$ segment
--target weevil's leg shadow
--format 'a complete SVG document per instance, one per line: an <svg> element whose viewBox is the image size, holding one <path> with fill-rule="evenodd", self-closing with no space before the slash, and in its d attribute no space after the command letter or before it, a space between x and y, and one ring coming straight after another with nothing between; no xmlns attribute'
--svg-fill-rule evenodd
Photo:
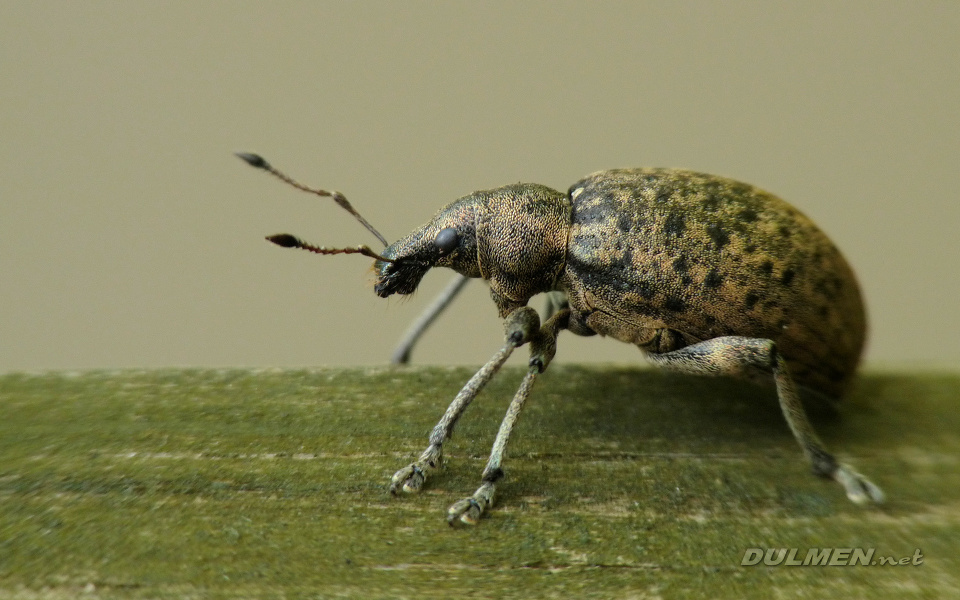
<svg viewBox="0 0 960 600"><path fill-rule="evenodd" d="M882 490L848 465L841 464L825 448L814 431L808 419L795 384L789 374L786 362L772 340L734 336L727 336L712 339L661 354L649 353L648 357L654 364L676 371L702 375L744 376L760 372L772 375L775 381L779 402L786 421L811 465L814 473L819 476L833 479L843 486L849 499L858 504L870 502L881 503L885 499Z"/></svg>

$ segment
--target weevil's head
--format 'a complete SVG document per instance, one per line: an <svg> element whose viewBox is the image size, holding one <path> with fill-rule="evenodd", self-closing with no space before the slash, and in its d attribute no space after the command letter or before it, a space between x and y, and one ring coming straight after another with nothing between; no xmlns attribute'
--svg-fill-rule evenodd
<svg viewBox="0 0 960 600"><path fill-rule="evenodd" d="M445 207L433 217L430 222L389 246L382 252L382 256L394 262L376 261L374 267L377 274L375 290L380 297L387 297L393 294L409 294L415 291L426 272L435 266L448 267L468 277L481 277L477 256L476 228L477 205L472 196L460 199Z"/></svg>
<svg viewBox="0 0 960 600"><path fill-rule="evenodd" d="M532 295L552 289L564 263L571 210L569 200L564 194L538 184L516 184L491 190L479 191L455 201L441 210L427 224L385 249L382 256L394 262L376 261L377 278L374 291L382 297L413 293L428 269L437 266L448 267L467 277L481 277L489 281L495 299L509 305L523 305Z"/></svg>

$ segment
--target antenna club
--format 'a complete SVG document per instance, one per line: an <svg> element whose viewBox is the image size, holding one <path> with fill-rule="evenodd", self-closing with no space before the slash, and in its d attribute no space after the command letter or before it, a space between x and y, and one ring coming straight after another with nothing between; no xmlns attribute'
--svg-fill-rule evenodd
<svg viewBox="0 0 960 600"><path fill-rule="evenodd" d="M235 155L253 167L266 170L270 170L271 168L268 162L260 155L253 153L236 152Z"/></svg>
<svg viewBox="0 0 960 600"><path fill-rule="evenodd" d="M362 245L350 248L329 248L322 246L316 246L308 243L290 234L275 234L270 236L266 236L267 240L279 246L286 248L296 248L323 255L346 254L360 254L377 260L382 262L395 263L395 259L383 256L375 252L366 245Z"/></svg>
<svg viewBox="0 0 960 600"><path fill-rule="evenodd" d="M302 242L294 236L289 234L276 234L265 237L267 240L279 246L286 248L296 248L302 245Z"/></svg>

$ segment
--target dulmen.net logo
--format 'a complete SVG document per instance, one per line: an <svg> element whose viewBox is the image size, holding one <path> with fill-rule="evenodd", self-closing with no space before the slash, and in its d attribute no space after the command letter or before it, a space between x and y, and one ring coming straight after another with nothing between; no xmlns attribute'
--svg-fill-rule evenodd
<svg viewBox="0 0 960 600"><path fill-rule="evenodd" d="M770 566L891 566L922 565L924 558L919 548L910 556L901 557L876 555L876 548L812 548L808 549L792 548L746 548L741 561L741 566L765 565Z"/></svg>

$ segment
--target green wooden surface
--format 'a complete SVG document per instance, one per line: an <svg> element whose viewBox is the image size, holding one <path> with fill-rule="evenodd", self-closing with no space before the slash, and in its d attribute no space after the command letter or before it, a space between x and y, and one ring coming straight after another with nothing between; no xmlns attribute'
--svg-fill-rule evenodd
<svg viewBox="0 0 960 600"><path fill-rule="evenodd" d="M433 368L278 371L134 371L2 376L0 380L0 596L19 598L127 597L138 598L356 597L361 598L676 598L946 598L960 595L960 413L957 409L960 375L866 373L835 419L823 414L814 422L828 446L873 479L889 496L884 507L863 509L847 502L838 485L811 476L769 390L729 381L682 377L643 369L555 365L541 378L511 442L497 505L475 529L452 529L444 520L446 506L474 490L502 413L522 373L509 368L482 393L447 444L447 466L418 497L390 498L388 478L423 449L427 434L471 369ZM755 548L875 548L877 556L910 557L920 548L924 563L917 566L739 566L745 550Z"/></svg>

